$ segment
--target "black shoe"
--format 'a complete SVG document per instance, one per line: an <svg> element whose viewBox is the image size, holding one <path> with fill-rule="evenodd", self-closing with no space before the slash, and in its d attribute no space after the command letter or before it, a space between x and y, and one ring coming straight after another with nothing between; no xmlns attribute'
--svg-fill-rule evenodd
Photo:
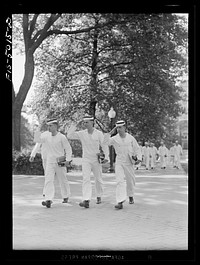
<svg viewBox="0 0 200 265"><path fill-rule="evenodd" d="M129 197L129 204L134 204L134 201L133 197Z"/></svg>
<svg viewBox="0 0 200 265"><path fill-rule="evenodd" d="M116 206L115 204L115 208L118 209L123 209L123 202L119 202Z"/></svg>
<svg viewBox="0 0 200 265"><path fill-rule="evenodd" d="M101 202L101 197L97 197L97 201L96 204L100 204Z"/></svg>
<svg viewBox="0 0 200 265"><path fill-rule="evenodd" d="M54 203L50 200L46 200L48 201L42 201L42 205L48 207L46 208L50 208L52 203Z"/></svg>
<svg viewBox="0 0 200 265"><path fill-rule="evenodd" d="M79 203L79 206L82 207L89 208L89 200L84 200L84 201Z"/></svg>
<svg viewBox="0 0 200 265"><path fill-rule="evenodd" d="M64 198L62 202L63 203L68 203L68 199L70 198L66 197L68 198Z"/></svg>
<svg viewBox="0 0 200 265"><path fill-rule="evenodd" d="M42 205L45 206L46 206L46 201L42 201Z"/></svg>

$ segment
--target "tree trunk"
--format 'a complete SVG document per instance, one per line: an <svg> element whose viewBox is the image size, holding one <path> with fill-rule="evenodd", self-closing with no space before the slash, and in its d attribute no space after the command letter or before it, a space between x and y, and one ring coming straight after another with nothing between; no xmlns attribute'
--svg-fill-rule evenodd
<svg viewBox="0 0 200 265"><path fill-rule="evenodd" d="M13 100L13 105L12 112L13 110L12 117L12 131L13 147L15 150L20 151L21 149L21 141L20 137L21 133L21 110L26 97L31 85L34 74L34 58L32 53L27 53L26 56L25 69L24 78L20 87L19 91L17 95Z"/></svg>
<svg viewBox="0 0 200 265"><path fill-rule="evenodd" d="M21 149L21 139L20 135L21 123L21 111L15 111L14 115L13 113L12 124L12 130L13 146L14 150L20 151Z"/></svg>
<svg viewBox="0 0 200 265"><path fill-rule="evenodd" d="M95 111L97 100L96 101L97 83L97 66L98 54L97 50L98 40L98 33L96 29L94 33L93 46L93 52L91 68L92 70L91 76L90 89L90 99L89 114L95 117Z"/></svg>

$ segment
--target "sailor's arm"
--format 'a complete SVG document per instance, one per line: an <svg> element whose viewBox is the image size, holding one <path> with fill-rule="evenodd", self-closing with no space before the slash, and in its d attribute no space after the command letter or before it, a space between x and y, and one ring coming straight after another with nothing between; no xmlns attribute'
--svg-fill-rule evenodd
<svg viewBox="0 0 200 265"><path fill-rule="evenodd" d="M39 131L35 131L34 136L34 142L39 143L44 143L45 141L45 137L40 134L42 133L38 130Z"/></svg>
<svg viewBox="0 0 200 265"><path fill-rule="evenodd" d="M80 133L76 131L77 129L77 125L81 122L80 120L77 124L73 123L70 127L67 132L67 138L70 139L80 139L79 134Z"/></svg>
<svg viewBox="0 0 200 265"><path fill-rule="evenodd" d="M69 164L69 163L72 159L72 149L70 144L66 137L63 135L62 139L62 143L65 151L66 159L67 164Z"/></svg>

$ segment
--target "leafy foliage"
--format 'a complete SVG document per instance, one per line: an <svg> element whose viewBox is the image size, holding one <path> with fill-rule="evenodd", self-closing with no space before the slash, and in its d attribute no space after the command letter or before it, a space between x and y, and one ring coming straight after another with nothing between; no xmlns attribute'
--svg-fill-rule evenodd
<svg viewBox="0 0 200 265"><path fill-rule="evenodd" d="M34 161L35 162L29 162L30 154L30 152L22 151L23 152L13 151L13 157L12 164L13 174L17 174L36 175L44 175L44 171L43 169L41 156L40 154L36 154Z"/></svg>
<svg viewBox="0 0 200 265"><path fill-rule="evenodd" d="M186 72L187 57L183 52L187 51L187 30L177 17L172 14L63 14L52 28L73 30L103 23L105 26L89 31L71 35L53 35L45 39L35 54L38 84L35 90L35 96L31 104L34 112L43 120L49 116L57 116L62 124L79 119L84 112L88 112L90 103L93 98L98 102L97 115L102 114L98 117L105 123L105 127L109 128L109 120L106 114L112 105L116 109L118 119L127 119L129 131L135 134L140 139L160 139L166 135L167 125L171 126L182 111L180 103L182 90L176 84L176 80Z"/></svg>
<svg viewBox="0 0 200 265"><path fill-rule="evenodd" d="M70 140L69 138L69 142L72 148L72 153L74 157L82 157L82 146L80 141L78 140Z"/></svg>
<svg viewBox="0 0 200 265"><path fill-rule="evenodd" d="M25 117L21 116L21 144L22 148L29 148L27 147L32 146L33 140L33 135L30 130L30 127L28 121Z"/></svg>

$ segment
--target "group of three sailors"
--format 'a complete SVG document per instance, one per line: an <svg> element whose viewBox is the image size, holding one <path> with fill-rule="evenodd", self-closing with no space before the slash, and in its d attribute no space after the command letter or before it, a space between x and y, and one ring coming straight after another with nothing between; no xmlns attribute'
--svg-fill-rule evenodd
<svg viewBox="0 0 200 265"><path fill-rule="evenodd" d="M125 202L128 196L130 205L134 203L134 195L135 183L134 164L140 164L142 160L142 155L145 160L144 152L138 144L135 138L126 131L126 126L125 121L118 121L114 129L109 133L104 134L94 127L94 117L87 115L77 124L72 124L67 132L67 137L58 131L58 123L55 119L47 121L48 131L42 133L39 131L35 131L34 140L37 144L31 154L30 161L32 161L39 145L42 145L42 157L45 176L45 180L43 192L45 199L41 204L50 209L55 193L54 180L55 174L59 181L63 203L67 203L71 194L69 182L66 175L66 166L69 166L70 162L72 159L72 149L69 143L68 139L78 139L81 141L83 153L82 158L82 173L83 177L82 188L82 194L83 200L78 204L82 207L89 208L92 195L91 172L93 172L95 184L95 194L97 199L96 203L100 205L103 193L102 164L99 159L100 150L102 150L104 154L104 162L109 161L109 151L108 146L113 146L116 153L115 173L116 179L116 199L117 203L115 206L116 209L123 209L123 202ZM82 122L84 123L85 129L83 130L77 131L77 126ZM62 157L65 156L65 162L58 163L58 158ZM117 130L117 134L113 136L112 135L115 130Z"/></svg>

